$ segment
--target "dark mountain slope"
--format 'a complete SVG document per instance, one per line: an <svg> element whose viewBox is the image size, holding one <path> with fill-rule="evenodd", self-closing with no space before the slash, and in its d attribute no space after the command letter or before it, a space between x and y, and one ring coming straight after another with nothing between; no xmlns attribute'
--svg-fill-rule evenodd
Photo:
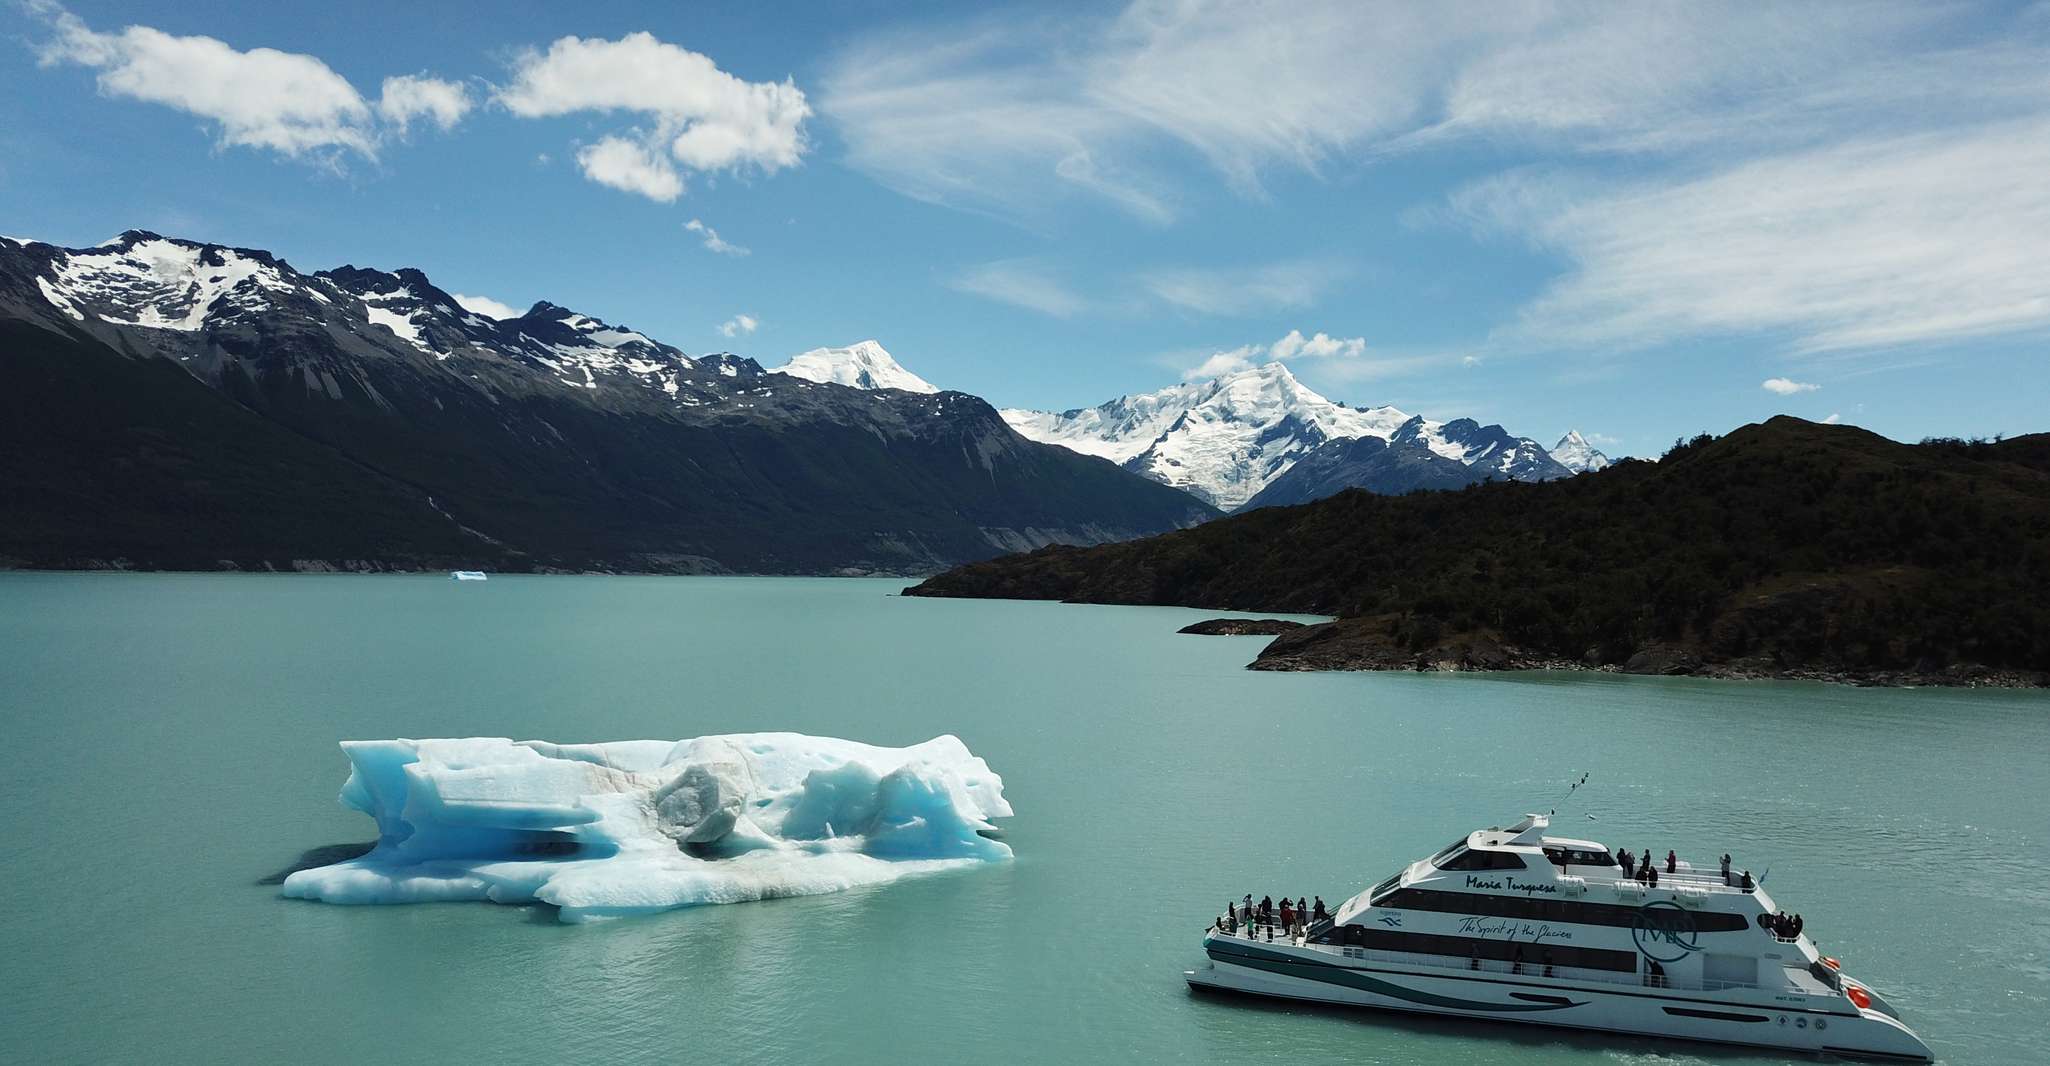
<svg viewBox="0 0 2050 1066"><path fill-rule="evenodd" d="M1351 491L1302 507L1264 509L1146 540L1087 549L1053 548L957 568L910 591L920 595L994 596L1337 614L1341 620L1277 638L1255 665L1272 669L1432 665L1502 666L1569 663L1646 671L1952 681L2041 679L2050 667L2050 434L1993 443L1898 444L1865 431L1783 417L1677 447L1657 463L1628 461L1598 473L1544 483L1489 483L1458 491L1391 497Z"/></svg>
<svg viewBox="0 0 2050 1066"><path fill-rule="evenodd" d="M13 401L49 423L119 439L158 394L184 405L158 436L200 478L208 461L224 464L205 497L211 520L190 525L161 519L182 507L172 487L136 484L101 501L106 523L85 516L37 468L69 470L83 486L123 483L99 451L66 452L70 437L24 434L0 461L14 490L13 528L40 531L8 554L18 565L59 566L123 557L136 565L260 565L295 559L360 560L376 566L440 565L449 552L480 565L589 569L762 571L923 570L1050 543L1093 543L1160 532L1217 515L1194 498L1094 459L1018 437L985 402L964 394L867 391L764 372L755 361L725 354L692 357L630 329L543 302L518 319L492 320L470 312L414 269L391 273L352 267L306 275L272 255L133 232L91 250L0 240L0 322L11 323L3 355L46 370L0 381ZM328 475L302 465L291 481L239 476L254 459L228 443L247 439L251 450L340 464L429 512L466 540L405 546L351 517L378 509L306 509ZM61 351L93 353L74 372L49 361ZM127 498L154 501L155 512L120 514ZM299 534L317 524L320 550ZM102 391L133 402L109 408ZM212 392L205 403L186 384Z"/></svg>
<svg viewBox="0 0 2050 1066"><path fill-rule="evenodd" d="M1416 443L1387 443L1375 437L1330 440L1308 453L1238 509L1242 512L1264 507L1296 505L1322 499L1351 487L1379 494L1400 494L1420 489L1457 489L1489 479L1490 471L1441 456Z"/></svg>
<svg viewBox="0 0 2050 1066"><path fill-rule="evenodd" d="M168 362L131 360L100 346L9 321L0 326L0 457L0 563L69 567L128 565L147 568L292 567L296 559L423 567L520 566L505 550L461 529L433 507L425 494L246 410Z"/></svg>

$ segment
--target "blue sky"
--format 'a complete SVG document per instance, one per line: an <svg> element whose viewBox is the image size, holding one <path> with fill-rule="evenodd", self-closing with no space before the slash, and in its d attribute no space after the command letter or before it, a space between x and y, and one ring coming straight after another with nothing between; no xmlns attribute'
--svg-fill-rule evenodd
<svg viewBox="0 0 2050 1066"><path fill-rule="evenodd" d="M1298 376L1336 400L1501 423L1546 441L1576 426L1613 453L1655 454L1676 437L1786 413L1856 423L1900 439L2050 430L2050 4L1857 6L1197 4L997 8L864 2L811 6L80 3L5 7L0 87L15 104L0 131L0 233L90 245L128 227L277 251L301 268L419 266L447 290L523 308L544 297L698 351L734 350L772 365L803 349L875 337L922 377L1011 406L1069 408L1168 384L1195 370L1286 357Z"/></svg>

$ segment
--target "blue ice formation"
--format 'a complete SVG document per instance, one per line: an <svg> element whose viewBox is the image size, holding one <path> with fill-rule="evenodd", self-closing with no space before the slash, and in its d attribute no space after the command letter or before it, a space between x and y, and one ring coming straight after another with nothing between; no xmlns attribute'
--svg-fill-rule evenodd
<svg viewBox="0 0 2050 1066"><path fill-rule="evenodd" d="M339 801L374 818L380 837L374 849L358 859L292 873L283 883L284 896L348 904L465 900L553 903L563 921L580 922L687 906L829 892L942 869L1010 859L1011 849L988 835L992 819L1011 815L999 776L951 734L901 749L787 732L577 745L489 738L342 742L353 768Z"/></svg>

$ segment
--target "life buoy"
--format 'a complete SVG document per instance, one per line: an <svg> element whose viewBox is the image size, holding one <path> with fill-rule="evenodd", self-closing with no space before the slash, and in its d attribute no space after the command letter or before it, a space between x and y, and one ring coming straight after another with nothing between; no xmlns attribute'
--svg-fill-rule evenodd
<svg viewBox="0 0 2050 1066"><path fill-rule="evenodd" d="M1833 970L1840 970L1841 966L1839 960L1833 957L1822 957L1821 961Z"/></svg>
<svg viewBox="0 0 2050 1066"><path fill-rule="evenodd" d="M1871 998L1862 988L1852 985L1847 988L1847 997L1860 1010L1869 1009L1872 1002Z"/></svg>

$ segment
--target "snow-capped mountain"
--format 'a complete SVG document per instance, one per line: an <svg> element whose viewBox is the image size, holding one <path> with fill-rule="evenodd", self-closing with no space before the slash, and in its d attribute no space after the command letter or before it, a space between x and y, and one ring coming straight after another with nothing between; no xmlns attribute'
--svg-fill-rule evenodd
<svg viewBox="0 0 2050 1066"><path fill-rule="evenodd" d="M1394 407L1359 409L1330 401L1301 384L1282 363L1273 362L1208 381L1174 386L1156 392L1120 398L1095 407L1059 413L1007 410L1001 414L1021 435L1109 459L1157 481L1182 488L1226 510L1242 505L1304 454L1331 439L1364 436L1385 437L1409 418Z"/></svg>
<svg viewBox="0 0 2050 1066"><path fill-rule="evenodd" d="M932 394L941 390L903 367L876 340L865 340L849 347L813 349L796 356L769 372L785 374L820 383L834 383L862 389L896 389L915 393Z"/></svg>
<svg viewBox="0 0 2050 1066"><path fill-rule="evenodd" d="M1109 459L1154 480L1185 489L1228 511L1244 504L1305 456L1330 440L1371 437L1394 443L1414 444L1493 476L1518 480L1542 480L1569 474L1534 440L1510 435L1498 425L1482 427L1469 418L1436 423L1389 406L1360 408L1329 400L1304 385L1278 360L1221 377L1112 400L1096 407L1056 413L1009 409L1000 413L1023 436Z"/></svg>
<svg viewBox="0 0 2050 1066"><path fill-rule="evenodd" d="M1576 430L1569 430L1550 450L1552 457L1567 469L1575 473L1598 471L1611 465L1611 459L1596 449Z"/></svg>
<svg viewBox="0 0 2050 1066"><path fill-rule="evenodd" d="M386 566L767 571L919 570L1052 543L1092 543L1167 531L1216 514L1186 494L1014 433L986 402L959 392L940 392L906 374L888 388L849 387L764 371L754 360L724 353L692 357L639 331L543 301L519 317L497 321L465 309L419 271L346 267L304 274L273 254L132 232L90 249L0 238L0 382L19 417L0 419L0 494L15 521L0 522L0 562L45 566ZM870 372L895 367L877 347Z"/></svg>
<svg viewBox="0 0 2050 1066"><path fill-rule="evenodd" d="M1437 424L1418 417L1407 422L1388 438L1393 443L1419 443L1437 454L1453 459L1504 480L1541 481L1570 476L1573 472L1553 460L1549 453L1533 438L1512 436L1499 424L1483 426L1468 417Z"/></svg>

